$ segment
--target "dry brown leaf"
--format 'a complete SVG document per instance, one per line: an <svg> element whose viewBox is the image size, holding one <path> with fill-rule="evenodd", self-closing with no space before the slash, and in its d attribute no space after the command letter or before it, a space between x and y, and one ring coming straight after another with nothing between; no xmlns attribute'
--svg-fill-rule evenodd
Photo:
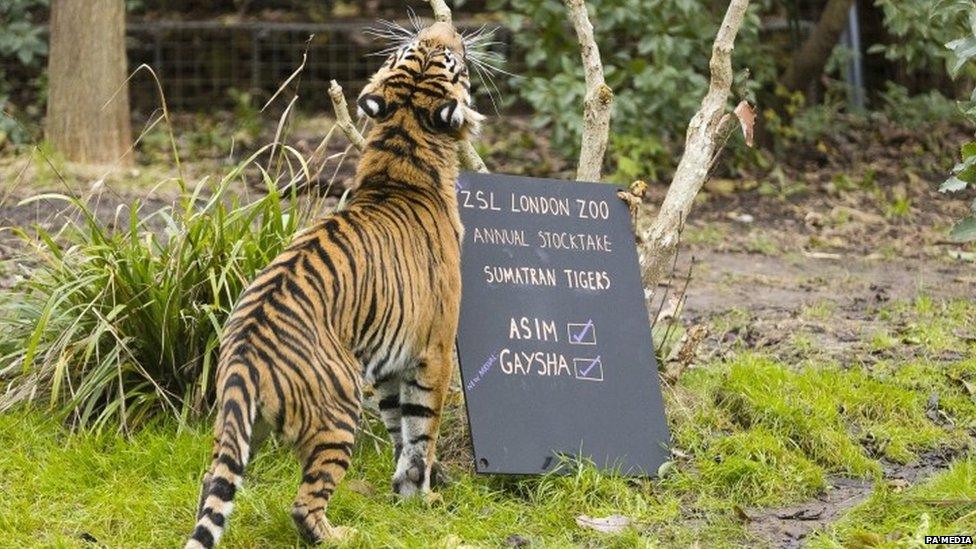
<svg viewBox="0 0 976 549"><path fill-rule="evenodd" d="M962 384L966 391L970 396L976 396L976 386L968 381L962 379Z"/></svg>
<svg viewBox="0 0 976 549"><path fill-rule="evenodd" d="M580 527L590 529L604 533L620 533L632 523L628 517L620 515L612 515L601 518L593 518L586 515L581 515L576 518L576 522Z"/></svg>
<svg viewBox="0 0 976 549"><path fill-rule="evenodd" d="M739 121L747 146L752 147L754 144L754 128L756 115L754 109L748 102L743 100L734 108L734 113Z"/></svg>
<svg viewBox="0 0 976 549"><path fill-rule="evenodd" d="M630 184L629 188L629 192L633 195L639 198L643 198L645 196L648 189L648 184L643 180L636 180Z"/></svg>
<svg viewBox="0 0 976 549"><path fill-rule="evenodd" d="M895 492L900 492L910 486L910 483L906 479L896 478L887 481L887 485Z"/></svg>

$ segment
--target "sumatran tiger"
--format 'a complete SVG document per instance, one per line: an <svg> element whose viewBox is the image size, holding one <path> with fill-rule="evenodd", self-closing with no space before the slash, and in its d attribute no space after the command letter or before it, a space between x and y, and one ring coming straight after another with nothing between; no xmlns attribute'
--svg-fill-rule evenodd
<svg viewBox="0 0 976 549"><path fill-rule="evenodd" d="M462 233L454 190L459 171L458 142L476 130L483 117L472 108L464 39L447 23L436 23L419 31L396 49L358 97L359 110L374 121L356 171L354 192L345 209L324 218L302 233L244 290L223 331L216 377L217 412L212 464L204 477L195 529L186 548L213 547L224 529L251 452L256 423L261 421L293 445L304 470L291 514L302 536L313 543L348 538L355 530L330 524L326 515L328 502L350 465L364 385L372 384L378 397L381 414L395 449L394 492L404 496L429 492L441 414L452 373L452 354L458 319L461 288L459 245Z"/></svg>

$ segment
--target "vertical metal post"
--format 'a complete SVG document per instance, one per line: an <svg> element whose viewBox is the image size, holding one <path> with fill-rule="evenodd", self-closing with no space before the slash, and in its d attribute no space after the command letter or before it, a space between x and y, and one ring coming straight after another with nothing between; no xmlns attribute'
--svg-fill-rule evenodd
<svg viewBox="0 0 976 549"><path fill-rule="evenodd" d="M863 110L866 105L864 82L862 49L858 11L858 1L854 0L850 8L847 29L845 36L845 40L853 54L846 71L846 78L849 88L849 99L852 110L859 111Z"/></svg>

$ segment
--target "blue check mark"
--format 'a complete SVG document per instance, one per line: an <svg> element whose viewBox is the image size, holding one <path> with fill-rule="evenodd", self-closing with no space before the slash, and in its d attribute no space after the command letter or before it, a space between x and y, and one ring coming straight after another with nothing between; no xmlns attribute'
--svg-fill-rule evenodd
<svg viewBox="0 0 976 549"><path fill-rule="evenodd" d="M597 356L584 370L580 371L580 376L584 376L588 375L593 368L600 363L602 357Z"/></svg>
<svg viewBox="0 0 976 549"><path fill-rule="evenodd" d="M589 319L587 323L583 327L583 328L578 334L573 337L574 343L580 343L586 335L593 325L592 319Z"/></svg>

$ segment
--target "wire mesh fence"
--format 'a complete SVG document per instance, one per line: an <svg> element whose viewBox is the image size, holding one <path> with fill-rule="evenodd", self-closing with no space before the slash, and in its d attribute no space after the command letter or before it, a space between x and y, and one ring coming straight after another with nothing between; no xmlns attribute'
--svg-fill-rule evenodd
<svg viewBox="0 0 976 549"><path fill-rule="evenodd" d="M356 94L384 59L370 54L384 47L362 31L376 22L346 20L324 23L306 23L255 21L225 22L219 20L179 21L158 20L149 22L130 22L127 26L127 51L130 71L143 64L150 66L159 78L169 107L174 110L203 111L232 108L236 103L234 91L249 93L256 102L271 96L294 71L305 64L300 76L291 82L290 87L300 86L301 108L314 111L331 109L327 91L330 79L337 80L350 96ZM44 63L26 67L13 58L0 57L0 78L31 85L14 86L11 100L22 105L36 103L43 86ZM132 110L142 113L150 112L160 104L156 83L147 75L139 74L129 82ZM507 59L513 59L511 33L507 28L497 28L494 48ZM456 22L461 31L477 28L481 24ZM502 75L496 82L504 92L509 86L508 79ZM505 65L508 71L519 72L510 64Z"/></svg>
<svg viewBox="0 0 976 549"><path fill-rule="evenodd" d="M372 72L378 68L384 59L370 54L383 47L362 32L370 22L298 23L263 22L245 22L226 24L216 21L177 21L129 24L127 46L130 66L150 65L161 79L169 107L179 110L203 110L233 106L232 90L251 92L259 99L269 97L297 69L303 66L301 73L289 86L298 86L304 109L323 110L330 108L327 92L330 79L335 79L351 94L357 93ZM158 96L154 82L148 78L136 78L129 85L134 108L141 110L158 106ZM510 32L499 28L497 35L499 53L510 59ZM508 85L503 77L498 83L503 87Z"/></svg>

